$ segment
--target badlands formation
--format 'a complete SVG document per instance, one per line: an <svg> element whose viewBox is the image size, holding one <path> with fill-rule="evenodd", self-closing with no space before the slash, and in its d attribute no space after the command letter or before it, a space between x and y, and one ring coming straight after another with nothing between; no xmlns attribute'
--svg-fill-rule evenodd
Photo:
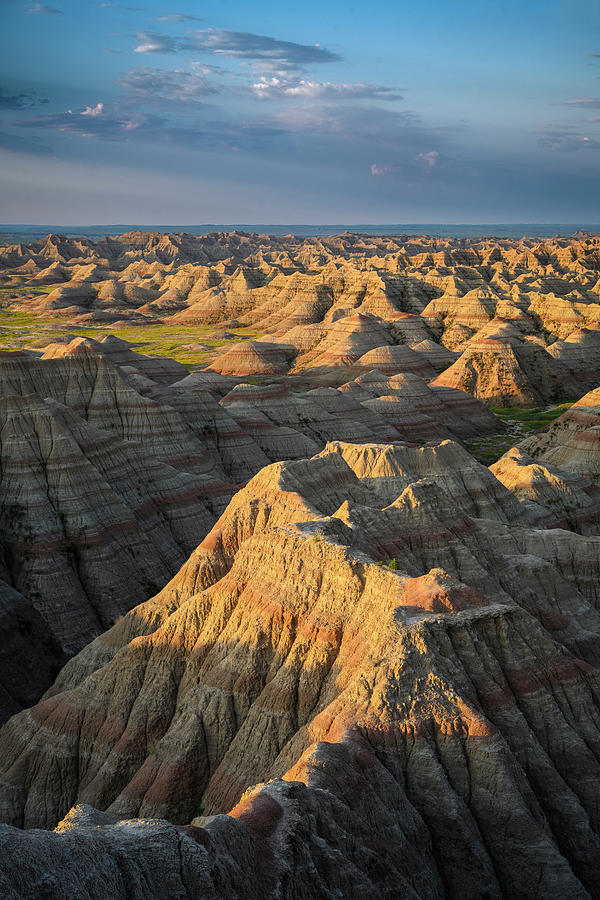
<svg viewBox="0 0 600 900"><path fill-rule="evenodd" d="M340 368L356 374L375 368L387 375L413 373L429 379L438 374L436 384L466 391L492 406L534 406L577 398L596 387L600 374L600 238L591 235L549 240L444 239L425 237L373 237L348 233L327 238L306 239L237 233L193 235L132 232L95 242L52 235L37 243L0 246L0 282L11 308L79 326L164 324L169 326L211 328L226 340L241 328L249 338L206 358L212 371L231 376L296 375L296 380L340 385Z"/></svg>
<svg viewBox="0 0 600 900"><path fill-rule="evenodd" d="M317 240L240 234L167 235L136 232L95 242L52 235L37 244L0 247L0 423L0 622L0 897L19 898L229 898L274 900L375 898L600 898L600 239L592 236L535 241L368 237L350 233ZM195 341L195 365L149 351L150 334L157 347ZM502 447L488 468L469 451L496 440Z"/></svg>

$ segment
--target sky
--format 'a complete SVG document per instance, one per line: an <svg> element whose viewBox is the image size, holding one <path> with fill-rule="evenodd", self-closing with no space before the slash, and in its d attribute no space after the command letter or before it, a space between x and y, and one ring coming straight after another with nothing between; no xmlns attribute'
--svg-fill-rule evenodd
<svg viewBox="0 0 600 900"><path fill-rule="evenodd" d="M219 0L126 3L51 0L47 3L0 0L0 223L102 224L303 223L401 223L600 222L600 0L401 0L270 2Z"/></svg>

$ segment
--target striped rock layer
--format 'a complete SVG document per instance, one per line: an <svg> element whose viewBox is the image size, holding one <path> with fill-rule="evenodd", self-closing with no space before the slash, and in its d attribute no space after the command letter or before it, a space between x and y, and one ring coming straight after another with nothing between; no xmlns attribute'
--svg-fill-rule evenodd
<svg viewBox="0 0 600 900"><path fill-rule="evenodd" d="M233 346L209 348L205 360L214 371L234 375L285 375L288 371L326 384L340 368L379 369L388 375L414 372L430 379L443 369L440 384L467 391L491 405L533 406L576 397L600 381L600 238L582 235L546 240L442 239L425 236L380 237L346 234L321 238L235 234L188 235L132 233L95 242L50 235L42 241L0 248L0 276L8 289L14 284L20 289L6 295L12 309L54 316L70 323L143 324L249 329L258 341L233 334ZM44 355L99 352L126 365L127 348L80 339L72 345L51 344ZM176 368L146 356L141 362L147 375L166 383L177 376ZM54 289L40 293L39 286Z"/></svg>
<svg viewBox="0 0 600 900"><path fill-rule="evenodd" d="M135 609L69 663L46 700L10 719L0 734L2 841L19 853L0 855L0 884L16 897L24 878L40 887L51 865L55 888L85 884L85 896L143 896L143 889L155 896L316 897L595 897L600 873L598 669L600 638L598 538L545 527L548 510L531 499L521 500L456 443L425 446L333 443L315 457L266 467L239 493L175 578L155 598ZM56 828L54 833L13 829ZM118 869L125 853L127 876Z"/></svg>
<svg viewBox="0 0 600 900"><path fill-rule="evenodd" d="M596 388L583 396L555 421L543 433L534 435L520 442L520 448L542 463L557 466L565 470L589 477L597 485L600 481L600 389Z"/></svg>
<svg viewBox="0 0 600 900"><path fill-rule="evenodd" d="M211 381L211 375L189 376L174 383L160 383L149 376L169 373L168 360L160 371L114 364L101 347L110 346L118 363L125 351L112 340L90 346L75 341L75 351L58 358L40 359L12 353L0 361L0 527L4 579L33 606L64 653L71 656L125 612L153 594L172 577L215 522L235 491L271 460L306 457L320 451L330 439L369 441L375 436L387 440L477 436L498 431L498 421L466 393L442 404L417 376L407 376L401 384L376 375L375 380L393 408L382 413L368 407L375 394L361 389L359 403L352 396L352 385L344 392L331 389L291 394L281 385L259 390L240 384L219 401L219 395L236 382L225 377L225 388ZM13 665L25 666L23 680L28 681L26 658L19 655ZM3 717L16 710L9 702ZM39 698L26 693L29 703Z"/></svg>
<svg viewBox="0 0 600 900"><path fill-rule="evenodd" d="M0 663L0 720L38 699L54 679L66 656L74 654L123 614L161 588L172 577L215 522L239 484L246 481L269 460L207 391L198 395L188 419L173 407L142 395L125 380L121 370L100 354L86 353L46 361L15 355L0 360L0 579L3 586L0 613L5 628ZM162 386L145 378L159 393Z"/></svg>

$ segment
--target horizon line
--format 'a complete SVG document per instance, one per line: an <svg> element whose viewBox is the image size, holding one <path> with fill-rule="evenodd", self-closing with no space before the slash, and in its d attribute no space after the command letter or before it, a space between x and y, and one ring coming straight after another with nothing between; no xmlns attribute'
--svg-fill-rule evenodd
<svg viewBox="0 0 600 900"><path fill-rule="evenodd" d="M326 223L304 222L216 222L156 223L96 222L80 223L25 222L0 223L0 228L13 228L17 227L34 228L51 226L66 228L83 227L87 228L98 227L128 227L146 228L160 225L161 228L182 227L217 227L221 226L234 227L259 227L263 226L290 227L317 227L321 228L338 227L343 227L347 228L360 226L369 227L411 227L429 225L448 227L484 226L488 227L501 226L537 226L566 225L570 226L586 224L600 227L600 221L596 223L583 223L579 221L506 221L484 222L469 221L463 222L442 222L428 221L426 222L333 222Z"/></svg>

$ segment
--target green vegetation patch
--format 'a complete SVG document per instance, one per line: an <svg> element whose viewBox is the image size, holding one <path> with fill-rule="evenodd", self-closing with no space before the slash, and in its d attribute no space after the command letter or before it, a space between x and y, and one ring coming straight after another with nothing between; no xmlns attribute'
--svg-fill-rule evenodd
<svg viewBox="0 0 600 900"><path fill-rule="evenodd" d="M211 334L218 328L207 326L192 326L173 324L159 324L115 326L104 324L79 325L63 318L44 316L0 307L0 350L17 350L44 339L49 343L60 340L63 335L75 335L99 340L105 335L112 334L129 342L133 350L142 354L168 357L176 360L191 369L203 367L213 359L217 349L232 346L240 342L260 338L259 332L246 328L236 328L229 331L233 336L230 340L212 339ZM209 349L195 349L194 344L201 345ZM2 291L0 287L0 302L2 302Z"/></svg>
<svg viewBox="0 0 600 900"><path fill-rule="evenodd" d="M526 409L507 407L490 407L490 411L506 423L522 424L529 434L546 427L555 419L561 415L572 406L572 403L561 403L556 406L550 407L538 407Z"/></svg>
<svg viewBox="0 0 600 900"><path fill-rule="evenodd" d="M31 294L50 293L60 286L59 284L47 285L4 285L0 285L0 292L14 293L15 292L22 292Z"/></svg>
<svg viewBox="0 0 600 900"><path fill-rule="evenodd" d="M543 430L571 407L573 403L562 403L555 406L547 407L537 407L528 409L509 407L490 407L490 411L507 425L507 430L503 433L471 443L468 448L475 458L487 466L491 465L523 438Z"/></svg>

